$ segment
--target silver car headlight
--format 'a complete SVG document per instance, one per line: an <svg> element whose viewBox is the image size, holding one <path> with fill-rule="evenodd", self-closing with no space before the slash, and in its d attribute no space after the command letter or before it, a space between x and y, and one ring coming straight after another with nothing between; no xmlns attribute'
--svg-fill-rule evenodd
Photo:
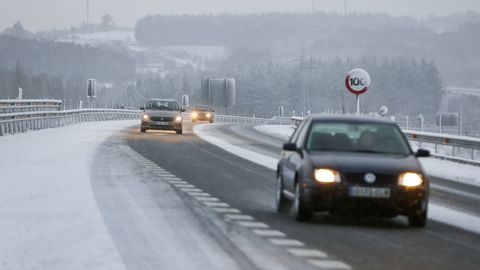
<svg viewBox="0 0 480 270"><path fill-rule="evenodd" d="M147 114L143 114L143 119L145 120L149 120L150 118L151 117Z"/></svg>

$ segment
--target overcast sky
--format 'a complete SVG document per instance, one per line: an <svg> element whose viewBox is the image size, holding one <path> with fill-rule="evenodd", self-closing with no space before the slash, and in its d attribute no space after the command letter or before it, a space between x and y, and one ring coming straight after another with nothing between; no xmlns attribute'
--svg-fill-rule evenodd
<svg viewBox="0 0 480 270"><path fill-rule="evenodd" d="M278 11L299 12L312 11L312 0L91 0L91 21L99 21L101 16L107 13L111 15L117 23L117 25L133 27L139 18L148 14L179 14L230 13L244 13ZM63 29L79 25L86 19L86 0L0 0L0 30L12 25L16 21L20 20L26 29L31 31L48 30L53 28ZM386 12L393 15L412 15L418 17L424 17L432 14L441 15L470 10L480 13L480 0L349 0L349 11L366 12ZM316 9L331 12L343 12L343 0L316 0Z"/></svg>

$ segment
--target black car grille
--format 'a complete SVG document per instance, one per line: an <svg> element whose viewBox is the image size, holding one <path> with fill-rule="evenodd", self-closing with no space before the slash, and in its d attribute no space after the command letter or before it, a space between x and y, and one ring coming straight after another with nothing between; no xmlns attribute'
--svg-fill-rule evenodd
<svg viewBox="0 0 480 270"><path fill-rule="evenodd" d="M397 175L387 174L375 174L376 179L375 182L370 184L366 182L364 178L366 173L347 173L343 174L342 180L345 179L345 181L351 184L368 185L374 186L393 185L397 183L398 176Z"/></svg>
<svg viewBox="0 0 480 270"><path fill-rule="evenodd" d="M174 117L160 117L152 116L149 118L153 121L169 122L174 121Z"/></svg>

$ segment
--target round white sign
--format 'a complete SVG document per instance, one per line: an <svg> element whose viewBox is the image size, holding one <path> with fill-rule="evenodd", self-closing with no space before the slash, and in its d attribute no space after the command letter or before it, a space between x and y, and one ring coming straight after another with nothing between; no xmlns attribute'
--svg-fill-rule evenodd
<svg viewBox="0 0 480 270"><path fill-rule="evenodd" d="M379 110L379 114L382 116L384 116L388 114L388 110L389 111L387 106L381 106Z"/></svg>
<svg viewBox="0 0 480 270"><path fill-rule="evenodd" d="M371 83L371 78L369 74L365 70L361 69L354 69L347 74L345 82L347 89L352 93L358 95L365 93L368 89Z"/></svg>

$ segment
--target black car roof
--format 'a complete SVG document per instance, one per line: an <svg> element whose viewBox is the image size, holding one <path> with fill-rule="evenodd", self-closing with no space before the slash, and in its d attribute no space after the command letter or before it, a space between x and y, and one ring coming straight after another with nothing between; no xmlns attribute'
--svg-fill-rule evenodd
<svg viewBox="0 0 480 270"><path fill-rule="evenodd" d="M316 115L311 115L310 118L314 121L335 121L348 122L369 123L390 124L395 124L395 122L387 118L381 117L364 116L348 115L332 115L318 114Z"/></svg>

